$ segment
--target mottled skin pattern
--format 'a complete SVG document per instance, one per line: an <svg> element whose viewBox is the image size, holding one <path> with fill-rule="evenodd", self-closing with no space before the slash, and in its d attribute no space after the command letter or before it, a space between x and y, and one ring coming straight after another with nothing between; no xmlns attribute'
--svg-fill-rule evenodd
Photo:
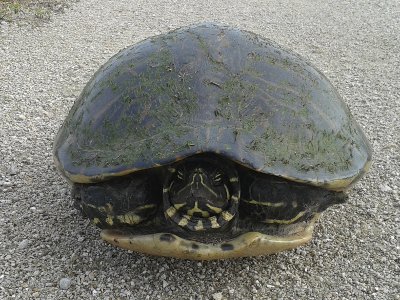
<svg viewBox="0 0 400 300"><path fill-rule="evenodd" d="M99 182L111 177L119 176L158 165L164 165L197 153L209 152L218 153L251 169L296 181L337 190L342 190L361 176L371 159L371 149L363 134L334 88L322 74L300 57L255 34L214 24L203 24L177 30L164 35L153 37L120 52L102 67L92 78L73 107L60 131L54 147L56 163L63 174L75 183Z"/></svg>

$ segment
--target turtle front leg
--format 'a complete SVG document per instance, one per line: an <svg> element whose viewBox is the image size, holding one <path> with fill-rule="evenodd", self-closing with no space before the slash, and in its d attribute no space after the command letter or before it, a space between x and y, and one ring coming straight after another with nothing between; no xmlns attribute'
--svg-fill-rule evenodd
<svg viewBox="0 0 400 300"><path fill-rule="evenodd" d="M162 199L162 187L158 182L156 177L151 174L138 174L134 174L100 183L88 184L80 184L74 183L72 191L72 195L75 201L75 206L81 211L83 215L90 219L92 223L101 228L117 228L134 226L151 218L157 211Z"/></svg>
<svg viewBox="0 0 400 300"><path fill-rule="evenodd" d="M254 221L272 225L289 225L304 221L310 220L314 215L323 211L334 204L343 203L347 198L346 193L332 191L316 187L301 183L297 183L273 176L262 174L249 177L244 181L242 189L243 192L240 209L251 217Z"/></svg>

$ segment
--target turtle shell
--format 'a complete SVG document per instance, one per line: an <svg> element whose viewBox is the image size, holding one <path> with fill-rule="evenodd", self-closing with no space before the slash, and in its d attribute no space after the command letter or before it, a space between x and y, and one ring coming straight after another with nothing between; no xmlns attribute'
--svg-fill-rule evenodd
<svg viewBox="0 0 400 300"><path fill-rule="evenodd" d="M371 149L364 135L335 89L325 76L301 57L256 34L217 24L207 23L180 29L148 39L121 51L113 57L96 72L75 103L59 132L54 145L55 161L62 173L73 182L85 183L101 181L140 170L168 164L195 154L208 152L217 153L251 169L296 181L335 190L342 190L359 178L369 165L371 158Z"/></svg>

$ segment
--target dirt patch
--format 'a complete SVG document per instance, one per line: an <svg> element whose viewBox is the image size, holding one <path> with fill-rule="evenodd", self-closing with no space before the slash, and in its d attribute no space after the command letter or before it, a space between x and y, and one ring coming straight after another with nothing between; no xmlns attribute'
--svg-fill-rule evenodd
<svg viewBox="0 0 400 300"><path fill-rule="evenodd" d="M30 24L39 24L42 22L50 20L52 14L62 12L73 4L80 0L12 0L0 0L0 22L14 22Z"/></svg>

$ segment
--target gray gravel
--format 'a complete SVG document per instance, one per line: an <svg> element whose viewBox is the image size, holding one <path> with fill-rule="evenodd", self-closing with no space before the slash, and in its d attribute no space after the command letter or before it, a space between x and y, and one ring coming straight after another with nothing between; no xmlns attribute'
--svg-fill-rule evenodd
<svg viewBox="0 0 400 300"><path fill-rule="evenodd" d="M52 21L36 28L5 23L0 24L0 236L0 299L91 299L400 299L399 257L400 187L400 6L399 0L383 1L306 1L238 1L233 5L225 1L180 1L82 0L63 14L54 16ZM114 248L102 242L98 236L99 230L88 225L72 207L67 183L56 173L51 156L52 140L73 102L94 71L118 50L149 36L203 20L214 20L254 31L296 51L312 62L330 78L367 134L374 149L374 163L369 174L351 190L349 203L328 210L317 227L313 241L305 247L271 256L224 261L196 262L151 257Z"/></svg>

